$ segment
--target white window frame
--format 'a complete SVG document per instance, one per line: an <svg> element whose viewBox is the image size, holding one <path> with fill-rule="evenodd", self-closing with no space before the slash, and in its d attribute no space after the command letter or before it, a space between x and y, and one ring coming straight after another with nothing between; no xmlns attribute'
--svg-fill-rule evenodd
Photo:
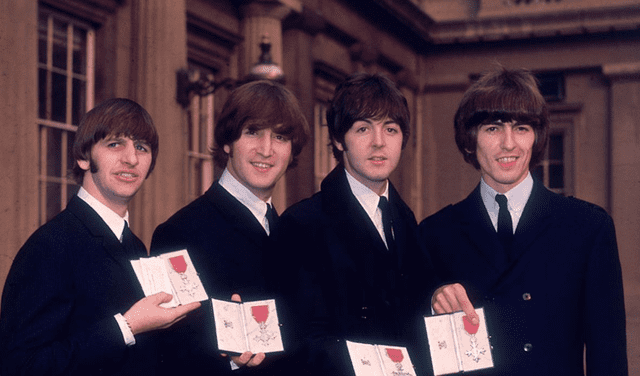
<svg viewBox="0 0 640 376"><path fill-rule="evenodd" d="M214 162L211 152L214 142L214 122L215 94L211 93L203 96L196 94L192 94L190 98L189 113L189 145L187 153L188 165L188 199L191 201L203 194L210 187L214 180ZM196 74L202 74L202 73L196 70Z"/></svg>
<svg viewBox="0 0 640 376"><path fill-rule="evenodd" d="M77 124L73 124L73 80L77 79L85 82L85 106L87 110L93 107L95 82L95 30L89 25L80 21L61 14L47 8L47 10L40 9L39 12L47 15L46 62L42 63L38 58L38 70L44 69L47 75L45 82L46 108L45 112L50 118L53 100L52 91L52 76L54 72L66 76L65 109L65 122L54 121L46 118L40 118L40 113L37 114L37 123L39 139L39 221L42 225L58 212L66 207L70 191L77 184L68 174L75 161L68 161L69 150L72 146L69 135L77 131ZM65 47L67 51L67 60L66 69L61 69L53 66L54 26L54 18L67 23ZM84 75L73 72L73 47L67 48L74 45L74 28L80 28L86 31L86 66ZM60 163L60 176L50 176L47 172L50 157L48 153L48 133L53 130L61 130L60 150L64 151L54 163ZM60 184L60 195L56 203L50 203L47 194L48 184ZM47 210L53 204L57 205L58 210L54 213ZM38 27L41 28L39 15L38 20ZM40 42L40 32L38 37Z"/></svg>

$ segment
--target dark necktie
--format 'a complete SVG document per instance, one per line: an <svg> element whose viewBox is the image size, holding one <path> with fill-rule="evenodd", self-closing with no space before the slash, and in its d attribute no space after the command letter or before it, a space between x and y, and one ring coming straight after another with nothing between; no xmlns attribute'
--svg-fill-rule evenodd
<svg viewBox="0 0 640 376"><path fill-rule="evenodd" d="M277 221L278 217L277 213L271 204L267 204L267 207L266 218L269 224L269 235L273 234L274 230L277 225Z"/></svg>
<svg viewBox="0 0 640 376"><path fill-rule="evenodd" d="M393 222L391 216L390 206L388 201L386 197L382 196L381 195L378 205L381 211L383 227L388 250L394 253L396 244L395 241L393 229Z"/></svg>
<svg viewBox="0 0 640 376"><path fill-rule="evenodd" d="M133 258L134 257L138 257L138 252L137 252L133 234L130 229L126 220L125 223L122 235L122 244L126 251L128 256Z"/></svg>
<svg viewBox="0 0 640 376"><path fill-rule="evenodd" d="M494 198L499 205L498 224L498 235L502 243L505 250L509 251L511 248L513 237L513 225L511 216L508 209L507 199L505 195L499 194Z"/></svg>

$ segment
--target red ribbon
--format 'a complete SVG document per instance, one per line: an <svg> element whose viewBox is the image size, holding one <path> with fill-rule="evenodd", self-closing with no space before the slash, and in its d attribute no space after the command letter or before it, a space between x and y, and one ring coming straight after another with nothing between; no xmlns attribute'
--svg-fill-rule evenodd
<svg viewBox="0 0 640 376"><path fill-rule="evenodd" d="M185 272L187 267L186 261L182 255L177 256L169 258L171 264L173 268L176 272L181 274Z"/></svg>
<svg viewBox="0 0 640 376"><path fill-rule="evenodd" d="M468 317L467 315L463 316L463 321L465 330L470 334L476 334L479 328L479 324L476 325L472 324L472 323Z"/></svg>
<svg viewBox="0 0 640 376"><path fill-rule="evenodd" d="M269 313L268 306L269 305L256 305L258 306L253 306L251 307L252 315L254 318L258 323L262 323L266 322Z"/></svg>
<svg viewBox="0 0 640 376"><path fill-rule="evenodd" d="M389 357L393 362L398 363L402 362L403 358L403 355L401 350L400 349L396 349L386 348L386 352Z"/></svg>

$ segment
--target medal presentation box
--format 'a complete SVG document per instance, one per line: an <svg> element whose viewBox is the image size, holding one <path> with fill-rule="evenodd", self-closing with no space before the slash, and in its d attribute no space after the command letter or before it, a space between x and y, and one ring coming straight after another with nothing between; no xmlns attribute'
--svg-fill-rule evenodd
<svg viewBox="0 0 640 376"><path fill-rule="evenodd" d="M240 303L212 299L212 304L219 350L239 354L250 350L253 354L262 352L267 353L284 351L276 307L275 299Z"/></svg>
<svg viewBox="0 0 640 376"><path fill-rule="evenodd" d="M209 299L186 249L167 253L155 257L141 258L138 260L131 260L132 266L146 296L149 296L161 292L169 293L174 297L170 302L160 305L165 308L175 307L197 301L202 301Z"/></svg>
<svg viewBox="0 0 640 376"><path fill-rule="evenodd" d="M347 347L356 376L416 376L413 365L410 359L406 348L402 347L380 345L368 344L346 341Z"/></svg>
<svg viewBox="0 0 640 376"><path fill-rule="evenodd" d="M493 367L493 362L483 307L475 310L479 318L479 325L473 326L463 312L426 317L424 317L431 356L434 375L440 375L470 371Z"/></svg>

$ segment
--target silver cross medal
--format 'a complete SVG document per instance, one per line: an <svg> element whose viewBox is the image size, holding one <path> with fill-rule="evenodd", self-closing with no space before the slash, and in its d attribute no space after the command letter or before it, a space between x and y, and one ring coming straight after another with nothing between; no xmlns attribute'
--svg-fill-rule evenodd
<svg viewBox="0 0 640 376"><path fill-rule="evenodd" d="M480 355L485 355L486 349L478 347L478 341L476 337L476 334L479 328L479 324L474 326L467 317L468 316L463 316L463 322L465 330L470 334L471 350L466 351L465 354L470 357L473 357L473 359L477 364L480 360Z"/></svg>

